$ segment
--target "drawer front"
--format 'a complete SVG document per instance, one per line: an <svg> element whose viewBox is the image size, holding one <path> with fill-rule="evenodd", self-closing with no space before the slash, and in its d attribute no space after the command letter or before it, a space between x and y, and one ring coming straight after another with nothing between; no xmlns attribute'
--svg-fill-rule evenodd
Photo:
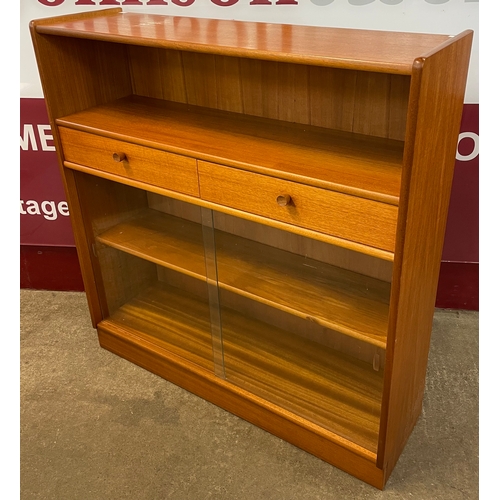
<svg viewBox="0 0 500 500"><path fill-rule="evenodd" d="M198 167L200 187L200 195L202 199L229 207L323 233L388 251L394 252L397 215L398 210L395 206L268 176L201 161L198 161Z"/></svg>
<svg viewBox="0 0 500 500"><path fill-rule="evenodd" d="M63 127L59 127L64 156L65 160L99 170L193 196L199 197L199 192L196 159L130 143L100 136ZM125 156L122 160L120 154ZM118 155L115 160L113 155Z"/></svg>

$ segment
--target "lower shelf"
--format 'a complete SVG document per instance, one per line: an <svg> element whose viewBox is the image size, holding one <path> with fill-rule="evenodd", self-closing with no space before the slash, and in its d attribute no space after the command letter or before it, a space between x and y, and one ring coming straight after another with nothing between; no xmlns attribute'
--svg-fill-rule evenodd
<svg viewBox="0 0 500 500"><path fill-rule="evenodd" d="M177 288L170 287L163 283L159 282L154 286L150 287L115 311L107 321L113 322L123 328L131 330L141 337L174 354L211 372L214 371L209 309L207 302L199 300L195 297Z"/></svg>
<svg viewBox="0 0 500 500"><path fill-rule="evenodd" d="M377 450L383 373L374 371L370 365L315 342L295 335L232 310L223 308L221 312L225 378L230 383L340 436L340 442L349 442L365 450L367 456L375 456ZM136 337L151 343L159 348L158 352L172 353L181 358L188 364L194 364L207 373L207 377L213 377L214 370L209 311L207 303L180 289L159 282L124 305L102 323L130 332Z"/></svg>

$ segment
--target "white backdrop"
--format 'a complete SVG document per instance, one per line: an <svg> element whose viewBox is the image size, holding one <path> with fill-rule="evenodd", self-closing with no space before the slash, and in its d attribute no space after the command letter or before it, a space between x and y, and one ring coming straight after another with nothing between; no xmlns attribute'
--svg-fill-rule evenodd
<svg viewBox="0 0 500 500"><path fill-rule="evenodd" d="M352 28L433 33L454 35L471 28L475 33L465 103L478 103L479 71L478 43L479 15L479 0L21 0L21 47L21 97L42 97L41 89L28 27L29 21L33 19L119 6L125 11L193 17L242 20Z"/></svg>

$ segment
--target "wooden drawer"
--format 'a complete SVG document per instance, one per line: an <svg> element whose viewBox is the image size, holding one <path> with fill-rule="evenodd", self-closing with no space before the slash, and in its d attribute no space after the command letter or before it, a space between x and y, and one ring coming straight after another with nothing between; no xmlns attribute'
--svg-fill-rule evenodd
<svg viewBox="0 0 500 500"><path fill-rule="evenodd" d="M201 199L269 218L392 252L394 251L398 207L395 206L285 180L206 162L198 161L198 168ZM289 195L291 201L285 206L279 205L277 198Z"/></svg>
<svg viewBox="0 0 500 500"><path fill-rule="evenodd" d="M142 146L64 127L59 127L65 161L75 163L160 187L194 196L199 197L199 192L196 159L186 157L152 148ZM126 155L122 161L118 161L113 158L117 154Z"/></svg>

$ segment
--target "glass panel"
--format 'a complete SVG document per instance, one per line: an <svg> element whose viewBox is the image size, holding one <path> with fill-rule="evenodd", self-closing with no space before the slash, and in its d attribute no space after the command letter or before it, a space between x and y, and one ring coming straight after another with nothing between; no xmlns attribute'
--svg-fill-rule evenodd
<svg viewBox="0 0 500 500"><path fill-rule="evenodd" d="M365 261L368 257L289 233L103 179L76 172L78 195L83 205L86 231L92 235L97 280L106 322L115 328L125 330L212 373L374 452L377 448L385 354L391 269Z"/></svg>
<svg viewBox="0 0 500 500"><path fill-rule="evenodd" d="M222 338L220 314L219 294L217 270L215 252L214 226L213 223L213 211L205 208L201 208L201 213L203 229L203 235L205 254L205 259L208 293L210 308L211 330L213 349L215 373L221 378L225 378L223 349Z"/></svg>
<svg viewBox="0 0 500 500"><path fill-rule="evenodd" d="M363 262L356 263L356 256L351 255L350 270L334 262L345 260L345 256L338 256L336 247L215 212L215 249L218 277L225 374L227 380L329 430L373 452L377 449L382 391L390 286L389 282L362 274L356 268L363 267Z"/></svg>
<svg viewBox="0 0 500 500"><path fill-rule="evenodd" d="M89 207L85 215L87 230L92 232L94 239L93 245L102 304L105 309L105 321L113 323L113 327L126 330L151 343L214 373L214 360L211 333L211 323L200 208L158 195L107 180L77 173L78 196L88 201L81 205Z"/></svg>

